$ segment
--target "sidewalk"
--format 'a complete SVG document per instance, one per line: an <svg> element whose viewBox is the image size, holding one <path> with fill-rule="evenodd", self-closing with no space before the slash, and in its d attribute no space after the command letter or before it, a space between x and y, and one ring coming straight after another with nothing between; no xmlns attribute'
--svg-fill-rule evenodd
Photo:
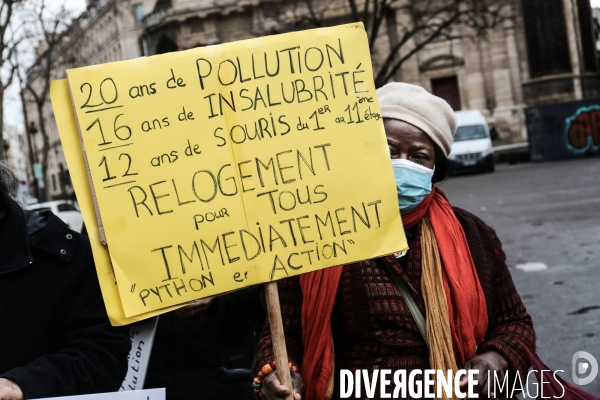
<svg viewBox="0 0 600 400"><path fill-rule="evenodd" d="M530 161L529 143L525 142L510 144L501 144L501 142L497 145L493 144L495 162L498 163L504 162L513 163L522 162L526 162Z"/></svg>

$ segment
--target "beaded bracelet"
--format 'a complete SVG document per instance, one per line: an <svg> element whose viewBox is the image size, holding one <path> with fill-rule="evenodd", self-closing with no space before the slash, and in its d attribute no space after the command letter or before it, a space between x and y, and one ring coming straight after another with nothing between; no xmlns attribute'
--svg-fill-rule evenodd
<svg viewBox="0 0 600 400"><path fill-rule="evenodd" d="M273 361L269 364L265 364L258 373L252 382L252 386L255 394L260 398L262 398L262 391L261 393L262 385L262 381L271 373L276 370L276 361ZM290 362L288 365L293 372L298 372L298 368Z"/></svg>

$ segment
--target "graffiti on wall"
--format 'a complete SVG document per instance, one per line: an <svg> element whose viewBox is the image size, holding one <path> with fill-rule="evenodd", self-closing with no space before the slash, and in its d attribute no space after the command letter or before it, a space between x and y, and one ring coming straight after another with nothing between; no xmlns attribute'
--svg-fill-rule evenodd
<svg viewBox="0 0 600 400"><path fill-rule="evenodd" d="M580 107L573 116L569 117L565 120L565 135L566 145L569 150L575 153L583 153L589 150L596 151L600 149L600 106L596 105Z"/></svg>

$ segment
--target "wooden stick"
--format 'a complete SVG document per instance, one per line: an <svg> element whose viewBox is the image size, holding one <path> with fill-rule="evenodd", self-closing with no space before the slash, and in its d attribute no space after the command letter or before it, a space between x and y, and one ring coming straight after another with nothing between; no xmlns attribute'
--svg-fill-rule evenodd
<svg viewBox="0 0 600 400"><path fill-rule="evenodd" d="M288 360L286 348L284 332L277 286L277 282L269 282L265 284L265 292L271 335L277 367L277 375L281 383L289 389L290 394L285 400L294 400L294 392L292 384L290 370L288 367Z"/></svg>
<svg viewBox="0 0 600 400"><path fill-rule="evenodd" d="M78 131L84 160L92 198L98 226L99 238L101 243L106 246L107 245L107 241L101 216L98 203L95 189L94 184L92 178L86 151L85 146L82 135L76 108L73 97L71 87L69 81L69 92L71 96L71 101ZM111 261L111 268L113 268L113 276L114 274L114 269Z"/></svg>

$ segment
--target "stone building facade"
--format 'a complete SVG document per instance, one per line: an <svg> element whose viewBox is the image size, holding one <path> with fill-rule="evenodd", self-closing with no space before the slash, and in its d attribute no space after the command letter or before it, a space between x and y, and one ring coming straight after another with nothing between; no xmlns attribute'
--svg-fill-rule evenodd
<svg viewBox="0 0 600 400"><path fill-rule="evenodd" d="M524 109L529 106L582 98L596 95L600 88L597 54L593 37L592 16L588 0L514 0L511 5L514 18L479 37L467 31L453 32L456 39L434 41L406 61L395 75L395 79L420 85L447 100L456 109L480 109L486 116L490 124L495 125L505 143L527 141ZM153 9L145 18L142 39L145 54L149 55L210 45L283 32L290 29L308 28L311 24L295 24L307 10L292 7L299 2L279 0L158 0ZM396 2L371 52L375 69L398 39L400 23L410 25L412 1L404 0ZM350 22L350 9L346 0L331 1L321 19L327 25ZM412 41L401 47L401 53L410 51L416 44Z"/></svg>
<svg viewBox="0 0 600 400"><path fill-rule="evenodd" d="M142 55L139 38L142 32L143 2L127 0L88 0L87 11L74 20L64 35L60 45L55 51L52 74L52 79L62 79L66 77L66 69L71 68L136 58ZM46 191L46 200L71 197L73 192L49 97L43 109L45 126L50 142L50 148L46 175L48 182L38 181L40 192ZM43 156L43 139L38 124L38 111L31 94L24 89L27 130L32 141L33 159L35 163L41 164ZM37 52L39 60L27 71L27 81L39 94L45 82L41 72L44 67L43 55L46 50L44 43L40 43ZM28 168L30 183L35 179L31 174L32 168Z"/></svg>
<svg viewBox="0 0 600 400"><path fill-rule="evenodd" d="M28 165L26 157L28 153L27 149L26 138L22 129L22 128L4 123L4 128L5 152L6 156L5 160L14 172L20 183L20 195L24 198L28 197L27 194L27 169Z"/></svg>
<svg viewBox="0 0 600 400"><path fill-rule="evenodd" d="M447 100L455 110L478 108L497 129L504 143L526 142L527 136L524 111L527 107L594 96L600 93L600 76L589 0L509 0L514 17L482 35L475 35L466 30L453 32L454 40L440 39L430 43L402 64L393 79L420 85ZM64 47L76 47L82 54L69 66L81 66L153 55L314 27L309 23L299 23L309 10L295 6L302 1L278 0L89 0L87 13L77 20ZM401 35L400 27L411 23L412 0L398 0L387 17L371 50L375 70ZM64 194L64 190L54 180L59 179L65 165L49 103L46 121L52 136L53 149L49 166L51 196L56 197ZM350 22L350 9L346 0L331 0L321 16L325 26ZM407 53L417 45L413 39L402 47L399 56ZM64 67L54 73L58 79L64 77ZM35 73L29 73L30 82L36 79ZM36 111L28 104L28 115Z"/></svg>

